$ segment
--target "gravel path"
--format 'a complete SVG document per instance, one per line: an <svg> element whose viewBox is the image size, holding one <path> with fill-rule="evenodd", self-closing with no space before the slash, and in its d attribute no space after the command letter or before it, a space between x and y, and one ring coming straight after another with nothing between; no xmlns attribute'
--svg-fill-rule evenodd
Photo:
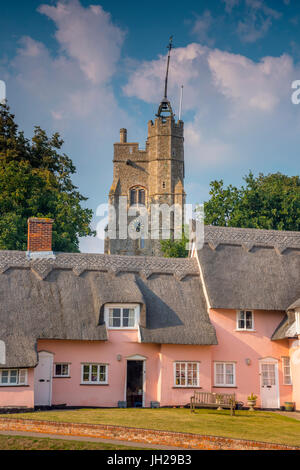
<svg viewBox="0 0 300 470"><path fill-rule="evenodd" d="M122 441L81 436L72 436L60 435L41 433L28 432L16 431L0 431L0 435L20 436L24 437L47 438L64 440L79 441L96 442L117 445L127 446L134 447L138 447L147 450L147 449L160 450L183 450L183 448L151 444L147 444L131 441Z"/></svg>

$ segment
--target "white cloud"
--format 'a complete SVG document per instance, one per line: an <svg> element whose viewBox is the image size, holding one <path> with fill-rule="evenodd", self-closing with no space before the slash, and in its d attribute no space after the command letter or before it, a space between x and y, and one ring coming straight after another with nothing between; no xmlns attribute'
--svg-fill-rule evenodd
<svg viewBox="0 0 300 470"><path fill-rule="evenodd" d="M263 37L267 33L271 26L274 20L278 20L281 16L281 13L273 9L268 7L262 0L245 0L245 7L244 20L238 22L237 32L241 39L245 42L252 43Z"/></svg>
<svg viewBox="0 0 300 470"><path fill-rule="evenodd" d="M205 10L203 14L201 15L197 15L196 19L193 26L192 32L197 38L201 43L205 43L211 46L214 44L214 39L210 37L209 33L211 29L215 22L214 18L209 10Z"/></svg>
<svg viewBox="0 0 300 470"><path fill-rule="evenodd" d="M28 137L32 135L34 125L39 125L50 133L56 131L61 133L66 143L63 149L72 159L77 168L77 173L74 177L74 182L79 185L81 193L92 197L87 203L87 207L95 207L106 200L110 181L106 175L111 175L112 143L118 139L118 129L127 125L133 127L132 120L119 106L113 91L112 82L117 68L125 32L114 24L111 17L99 6L84 7L76 0L56 2L55 6L43 5L38 10L53 20L56 30L55 36L59 47L58 53L54 55L44 44L28 36L21 38L14 58L8 63L0 64L0 76L6 79L8 87L8 102L16 115L17 121ZM80 244L88 250L87 242L99 250L99 243L89 240Z"/></svg>
<svg viewBox="0 0 300 470"><path fill-rule="evenodd" d="M104 83L107 82L115 71L117 61L119 60L121 47L124 39L124 32L119 28L113 24L109 13L105 12L100 5L93 5L87 8L82 7L78 0L68 0L59 2L55 6L45 5L41 5L37 11L47 16L55 22L57 29L55 36L60 45L62 50L71 58L77 62L87 78L94 84Z"/></svg>
<svg viewBox="0 0 300 470"><path fill-rule="evenodd" d="M169 90L172 104L177 104L179 86L184 83L183 118L189 113L185 128L185 153L188 163L187 167L200 168L233 166L250 160L249 149L255 145L254 141L256 134L258 141L263 138L262 133L274 132L274 128L282 125L282 133L290 133L290 124L298 110L290 108L290 87L294 77L300 76L290 56L284 55L277 57L264 57L258 63L244 56L202 46L193 42L184 48L174 49L171 59ZM131 75L124 91L127 96L135 96L147 102L157 102L161 95L157 91L162 87L166 57L160 57L156 60L141 63ZM244 148L248 141L251 146ZM273 145L273 141L269 139L269 145ZM283 122L287 118L289 125ZM296 117L295 124L300 120Z"/></svg>
<svg viewBox="0 0 300 470"><path fill-rule="evenodd" d="M246 109L253 108L262 111L273 111L276 106L285 93L286 87L293 73L293 63L291 57L287 55L283 55L280 57L266 57L257 63L243 56L229 53L218 50L212 50L208 56L208 63L211 71L217 88L227 97L231 99L237 107Z"/></svg>
<svg viewBox="0 0 300 470"><path fill-rule="evenodd" d="M223 165L230 164L234 161L236 157L233 145L221 139L214 135L206 136L201 123L196 121L187 123L185 127L185 143L186 165L196 171L201 171L208 167L216 167L221 161Z"/></svg>
<svg viewBox="0 0 300 470"><path fill-rule="evenodd" d="M231 13L233 8L239 4L239 0L222 0L225 4L225 8L226 12Z"/></svg>

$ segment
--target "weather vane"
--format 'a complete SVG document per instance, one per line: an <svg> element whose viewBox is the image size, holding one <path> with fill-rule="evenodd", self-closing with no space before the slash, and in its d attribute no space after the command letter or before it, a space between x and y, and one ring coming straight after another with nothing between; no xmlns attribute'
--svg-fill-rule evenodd
<svg viewBox="0 0 300 470"><path fill-rule="evenodd" d="M173 36L170 36L169 43L167 47L168 50L167 65L165 80L164 97L161 102L157 113L156 116L160 117L162 116L162 112L167 113L168 113L172 116L174 116L171 105L167 97L168 77L169 71L170 57L171 51L173 47Z"/></svg>
<svg viewBox="0 0 300 470"><path fill-rule="evenodd" d="M171 51L173 47L172 43L173 39L173 36L170 36L169 43L167 47L168 51L167 66L165 81L165 87L164 98L167 99L167 94L168 76L169 71L170 55Z"/></svg>

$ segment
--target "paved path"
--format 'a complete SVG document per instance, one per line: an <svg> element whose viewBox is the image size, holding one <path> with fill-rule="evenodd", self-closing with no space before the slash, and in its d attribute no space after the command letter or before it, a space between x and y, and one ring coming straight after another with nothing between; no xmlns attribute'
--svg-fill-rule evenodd
<svg viewBox="0 0 300 470"><path fill-rule="evenodd" d="M183 448L177 447L142 443L131 441L122 441L106 439L89 437L81 436L70 436L60 435L41 433L28 432L16 431L0 431L0 435L13 436L31 437L40 438L46 438L62 440L81 441L110 444L118 446L118 445L134 447L140 448L145 450L150 449L157 450L155 449L164 450L183 450ZM188 450L186 447L184 450Z"/></svg>
<svg viewBox="0 0 300 470"><path fill-rule="evenodd" d="M296 411L292 412L288 411L274 411L274 412L283 416L284 416L298 420L300 420L300 412Z"/></svg>

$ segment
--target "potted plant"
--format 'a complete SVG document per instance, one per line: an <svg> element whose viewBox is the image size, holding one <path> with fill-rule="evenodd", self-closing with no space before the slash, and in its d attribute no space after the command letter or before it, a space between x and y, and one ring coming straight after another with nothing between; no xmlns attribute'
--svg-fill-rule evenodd
<svg viewBox="0 0 300 470"><path fill-rule="evenodd" d="M284 402L284 405L285 411L294 411L294 402Z"/></svg>
<svg viewBox="0 0 300 470"><path fill-rule="evenodd" d="M249 395L247 399L248 401L247 403L250 408L249 407L249 411L254 411L254 407L256 404L257 396L253 394L253 393L252 391L251 395Z"/></svg>

